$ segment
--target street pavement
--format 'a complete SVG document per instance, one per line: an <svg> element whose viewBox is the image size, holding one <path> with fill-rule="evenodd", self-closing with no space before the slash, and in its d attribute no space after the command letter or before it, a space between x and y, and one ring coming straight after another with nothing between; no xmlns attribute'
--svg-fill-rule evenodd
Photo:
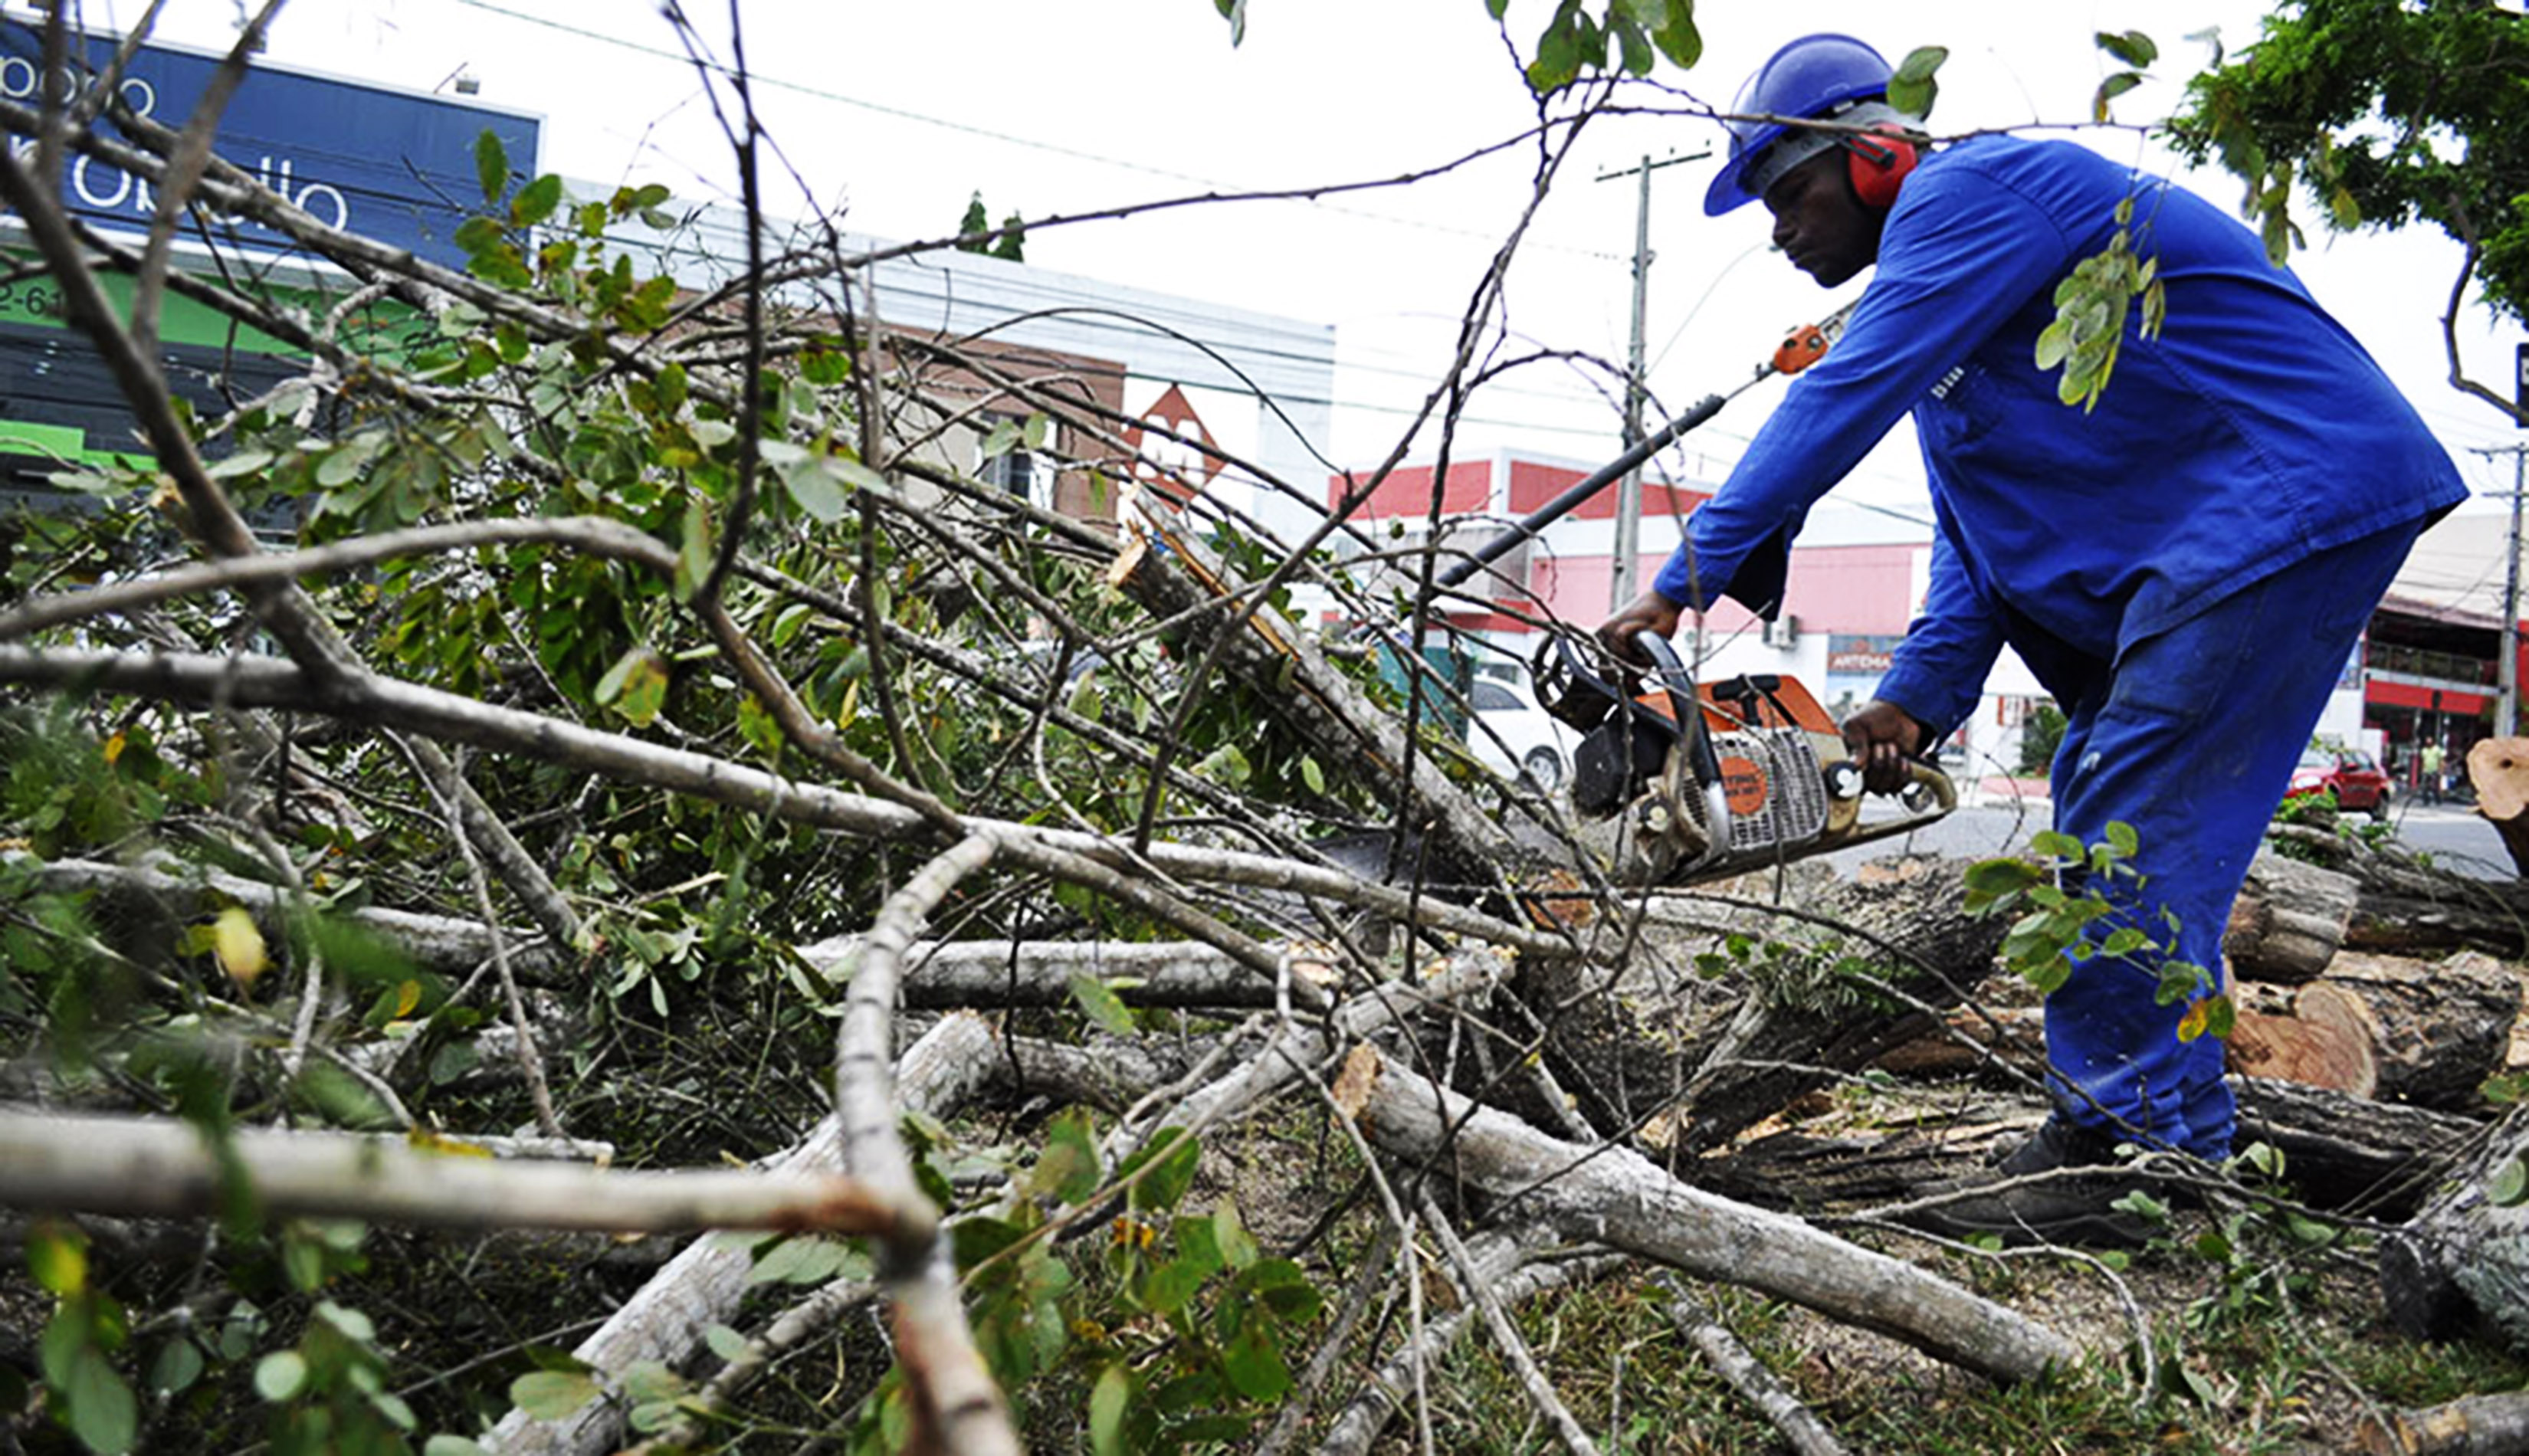
<svg viewBox="0 0 2529 1456"><path fill-rule="evenodd" d="M1829 856L1829 863L1847 876L1867 860L1910 851L1972 859L2017 853L2024 849L2033 836L2051 827L2050 806L2044 799L2010 797L2003 787L2010 781L1990 781L1991 792L1979 785L1975 802L1911 835L1863 845ZM2470 805L2402 803L2394 808L2390 821L2397 843L2411 851L2430 855L2434 863L2454 873L2481 879L2509 880L2517 876L2495 829ZM2357 827L2368 822L2364 815L2347 817Z"/></svg>

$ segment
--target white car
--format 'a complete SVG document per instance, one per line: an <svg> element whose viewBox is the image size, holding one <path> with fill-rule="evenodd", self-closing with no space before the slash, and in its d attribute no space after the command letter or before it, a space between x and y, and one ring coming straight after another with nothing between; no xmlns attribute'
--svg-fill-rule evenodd
<svg viewBox="0 0 2529 1456"><path fill-rule="evenodd" d="M1478 676L1467 692L1473 716L1467 735L1475 758L1505 778L1515 778L1550 794L1560 789L1568 778L1578 734L1538 707L1526 683L1493 676Z"/></svg>

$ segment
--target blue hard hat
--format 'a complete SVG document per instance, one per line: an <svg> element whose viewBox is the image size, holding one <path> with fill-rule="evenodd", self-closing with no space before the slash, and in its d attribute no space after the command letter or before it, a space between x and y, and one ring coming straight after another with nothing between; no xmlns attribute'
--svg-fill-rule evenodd
<svg viewBox="0 0 2529 1456"><path fill-rule="evenodd" d="M1801 38L1784 45L1744 84L1730 111L1737 116L1823 117L1857 101L1885 95L1893 70L1876 49L1848 35L1821 33ZM1766 185L1800 161L1835 143L1832 135L1801 129L1791 142L1778 146L1791 129L1777 123L1736 119L1725 124L1730 135L1730 155L1708 187L1703 208L1708 215L1720 215L1760 197ZM1797 146L1800 156L1788 159L1786 153Z"/></svg>

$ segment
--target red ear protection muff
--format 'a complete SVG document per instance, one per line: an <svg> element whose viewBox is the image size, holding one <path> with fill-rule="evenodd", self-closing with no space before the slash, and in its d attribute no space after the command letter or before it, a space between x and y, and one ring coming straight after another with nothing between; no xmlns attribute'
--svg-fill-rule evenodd
<svg viewBox="0 0 2529 1456"><path fill-rule="evenodd" d="M1869 134L1849 136L1841 143L1848 152L1850 176L1857 198L1867 206L1884 209L1894 206L1902 183L1918 162L1918 150L1900 126L1890 123L1874 127Z"/></svg>

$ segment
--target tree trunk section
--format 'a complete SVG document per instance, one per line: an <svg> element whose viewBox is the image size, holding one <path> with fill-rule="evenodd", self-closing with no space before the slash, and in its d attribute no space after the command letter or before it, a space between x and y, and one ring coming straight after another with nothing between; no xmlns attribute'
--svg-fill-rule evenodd
<svg viewBox="0 0 2529 1456"><path fill-rule="evenodd" d="M1797 919L1725 899L1713 905L1713 919L1756 937L1782 936L1808 948L1785 961L1749 960L1725 985L1703 980L1687 963L1704 944L1683 944L1671 958L1674 979L1655 983L1638 972L1619 980L1603 966L1524 956L1517 994L1553 1032L1548 1047L1595 1126L1641 1129L1646 1142L1697 1153L1717 1148L1842 1071L1856 1071L1932 1027L1940 1009L1961 1004L1988 973L2008 921L1964 914L1964 864L1934 856L1872 863L1861 880L1827 883L1801 905ZM1833 970L1835 962L1856 956L1911 1001L1890 998Z"/></svg>
<svg viewBox="0 0 2529 1456"><path fill-rule="evenodd" d="M2232 1078L2239 1108L2238 1147L2264 1141L2286 1155L2286 1181L2313 1207L2355 1211L2393 1220L2415 1212L2460 1153L2485 1132L2485 1124L2448 1113L2379 1103L2318 1088L2250 1077ZM1915 1197L1925 1184L1974 1171L2032 1132L2046 1113L2040 1105L1980 1102L1934 1127L1841 1137L1788 1131L1754 1139L1697 1164L1690 1175L1697 1187L1761 1206L1808 1213L1858 1208Z"/></svg>
<svg viewBox="0 0 2529 1456"><path fill-rule="evenodd" d="M2235 979L2295 985L2312 980L2325 969L2345 939L2362 883L2353 876L2282 855L2267 846L2257 853L2233 907L2223 939L2223 950Z"/></svg>
<svg viewBox="0 0 2529 1456"><path fill-rule="evenodd" d="M2529 875L2529 737L2506 736L2482 739L2470 747L2466 761L2468 776L2475 788L2479 810L2494 823L2512 860L2516 874Z"/></svg>
<svg viewBox="0 0 2529 1456"><path fill-rule="evenodd" d="M2412 1221L2380 1241L2380 1274L2389 1313L2401 1330L2419 1339L2446 1339L2473 1327L2486 1327L2515 1349L2529 1350L2529 1203L2499 1204L2495 1196L2505 1177L2520 1174L2519 1160L2529 1152L2529 1108L2508 1115L2473 1155L2460 1162Z"/></svg>
<svg viewBox="0 0 2529 1456"><path fill-rule="evenodd" d="M2379 1096L2382 1069L2375 1046L2379 1031L2361 998L2341 986L2324 983L2305 985L2294 991L2250 982L2235 989L2236 1023L2227 1050L2228 1069L2246 1076L2283 1080L2367 1099Z"/></svg>

